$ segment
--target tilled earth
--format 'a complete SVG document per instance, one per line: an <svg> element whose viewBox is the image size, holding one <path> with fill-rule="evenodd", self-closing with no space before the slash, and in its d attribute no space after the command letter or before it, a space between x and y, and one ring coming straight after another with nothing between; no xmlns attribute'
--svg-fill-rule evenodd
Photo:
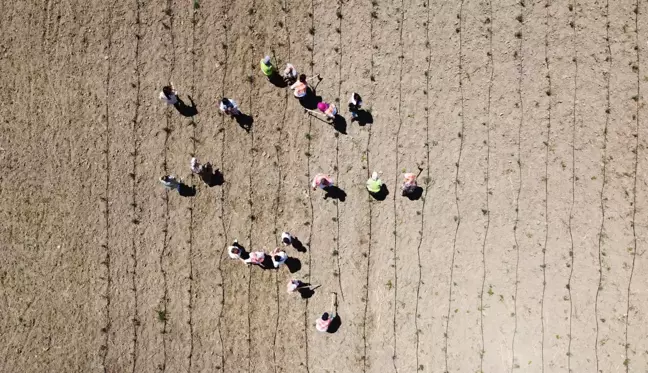
<svg viewBox="0 0 648 373"><path fill-rule="evenodd" d="M648 91L648 5L638 1L399 1L191 0L145 1L45 0L0 3L0 202L0 372L508 372L646 372L648 368L648 256L647 111L644 94ZM304 112L288 90L274 87L262 76L257 63L267 53L311 76L321 74L316 93L339 106L348 123L344 132ZM287 250L301 268L266 271L230 260L225 249L235 238L249 250L273 249L286 229L303 241L307 251ZM196 102L198 115L186 118L157 99L161 86L173 81L185 103ZM218 114L217 102L223 95L234 99L254 121L250 133ZM224 184L209 188L189 172L191 155L213 163L224 175ZM309 190L310 179L319 172L330 174L346 193L346 200L323 199L323 192ZM318 333L314 320L330 307L330 292L337 292L341 325L335 334ZM352 124L345 104L351 92L360 92L374 124ZM423 196L414 202L399 195L403 172L419 172ZM163 174L175 174L197 189L192 198L164 189L156 180ZM370 199L363 185L372 171L379 171L390 192L384 201ZM285 293L285 284L291 277L320 286L309 300Z"/></svg>

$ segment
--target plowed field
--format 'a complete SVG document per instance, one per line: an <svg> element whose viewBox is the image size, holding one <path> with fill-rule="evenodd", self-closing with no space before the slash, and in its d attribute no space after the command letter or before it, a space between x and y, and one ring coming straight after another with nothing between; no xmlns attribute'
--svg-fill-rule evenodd
<svg viewBox="0 0 648 373"><path fill-rule="evenodd" d="M635 0L600 1L260 0L108 0L1 1L0 6L0 372L283 372L287 373L542 372L648 372L648 124L648 3ZM348 125L344 132L305 112L289 90L271 85L259 70L259 60L268 53L282 68L287 61L309 76L321 75L316 94L337 104ZM301 269L262 270L230 259L225 249L235 238L249 250L273 250L285 230L302 240L307 251L286 250ZM194 100L199 114L187 118L157 98L161 88L172 81L183 101ZM255 120L249 132L218 113L218 101L227 95ZM330 292L337 293L341 326L335 333L317 333L314 320L330 307ZM208 188L188 168L192 155L222 171L224 184ZM330 174L347 195L343 202L308 188L316 173ZM185 197L161 187L158 177L173 173L197 188L195 196ZM373 124L352 123L346 104L351 92L359 92ZM403 172L420 172L421 199L411 200L400 194ZM369 197L364 182L377 170L390 192L382 202ZM285 292L290 277L320 286L309 300Z"/></svg>

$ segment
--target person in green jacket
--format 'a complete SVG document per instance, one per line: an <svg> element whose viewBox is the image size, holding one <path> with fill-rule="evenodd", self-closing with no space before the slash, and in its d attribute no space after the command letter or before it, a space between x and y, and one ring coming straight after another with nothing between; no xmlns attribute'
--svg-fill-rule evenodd
<svg viewBox="0 0 648 373"><path fill-rule="evenodd" d="M268 79L271 79L277 72L276 73L276 68L272 64L270 56L265 56L260 62L260 66L261 70Z"/></svg>
<svg viewBox="0 0 648 373"><path fill-rule="evenodd" d="M383 186L383 182L379 177L379 176L377 172L373 172L371 177L367 180L366 185L366 187L369 193L373 195L377 194L381 192Z"/></svg>

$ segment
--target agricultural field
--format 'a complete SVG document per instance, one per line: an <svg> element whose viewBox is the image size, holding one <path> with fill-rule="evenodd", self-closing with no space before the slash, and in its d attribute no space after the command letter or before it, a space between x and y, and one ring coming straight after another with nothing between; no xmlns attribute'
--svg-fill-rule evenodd
<svg viewBox="0 0 648 373"><path fill-rule="evenodd" d="M645 1L421 0L236 0L71 0L1 1L0 17L0 372L184 372L361 373L648 372L648 124L648 5ZM304 111L290 90L269 84L258 67L264 55L271 55L282 70L287 61L309 76L321 75L316 93L339 107L347 128L335 127ZM264 270L230 259L226 250L234 239L250 250L273 250L286 229L302 241L306 251L286 250L299 268ZM183 101L194 101L199 114L187 118L157 98L161 87L173 81ZM222 171L223 184L208 188L188 168L193 155ZM248 132L218 111L221 97L232 97L254 121ZM337 293L340 327L335 333L318 333L314 321L329 308L331 292ZM317 173L331 174L347 198L325 200L322 190L310 190L310 182ZM359 92L374 123L351 122L346 102L352 92ZM195 196L182 196L157 182L164 174L174 174L195 188ZM422 197L412 200L401 196L402 174L418 171ZM364 184L373 171L379 172L390 193L381 201L369 197ZM308 300L285 291L290 278L321 285Z"/></svg>

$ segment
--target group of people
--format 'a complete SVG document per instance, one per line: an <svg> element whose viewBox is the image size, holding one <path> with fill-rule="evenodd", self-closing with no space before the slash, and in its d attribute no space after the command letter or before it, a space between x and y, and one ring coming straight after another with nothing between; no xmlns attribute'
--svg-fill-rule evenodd
<svg viewBox="0 0 648 373"><path fill-rule="evenodd" d="M273 83L280 81L286 86L293 90L293 95L301 102L307 112L325 116L329 122L335 121L339 114L335 104L322 101L315 93L315 89L309 86L309 78L304 74L298 74L297 70L294 65L287 63L283 74L279 74L268 55L260 61L260 67L263 74ZM255 265L265 269L278 269L288 261L289 257L285 250L277 248L268 253L264 251L254 251L248 252L235 240L227 249L229 257L233 259L239 260L247 265ZM196 157L192 157L190 161L190 168L192 173L198 175L204 183L211 186L217 173L210 163L201 164ZM337 317L337 298L333 292L333 300L330 312L324 312L316 321L316 330L323 332L330 331L331 324ZM159 98L167 104L175 106L179 111L182 104L175 87L171 84L162 88ZM311 187L315 190L319 188L329 193L336 186L332 177L325 174L316 174L312 180ZM421 189L417 185L417 175L413 173L405 173L401 189L403 196L411 196ZM242 114L236 102L230 98L224 97L218 102L221 113L234 117L238 117ZM366 183L366 189L374 197L384 192L385 186L378 173L374 171ZM348 108L351 115L351 122L358 120L362 109L363 101L358 93L352 92L348 104ZM297 279L291 278L287 285L287 293L298 293L311 292L317 287ZM166 175L161 177L159 181L168 189L175 189L180 192L184 185L180 179L173 175ZM281 241L285 247L294 245L297 240L289 232L282 232ZM316 107L319 113L307 108L313 103L317 103L311 107ZM322 79L318 74L310 78Z"/></svg>
<svg viewBox="0 0 648 373"><path fill-rule="evenodd" d="M416 193L417 189L419 188L417 182L417 175L413 173L405 173L403 175L404 179L401 188L402 196L410 196ZM320 173L315 175L312 181L311 186L313 190L319 188L327 192L332 188L335 187L335 183L332 177L325 174ZM379 173L374 171L366 183L366 188L370 195L375 197L384 191L384 183L380 178Z"/></svg>
<svg viewBox="0 0 648 373"><path fill-rule="evenodd" d="M231 259L239 260L247 265L256 265L264 269L277 269L284 265L289 258L286 252L282 249L278 247L268 253L264 251L246 251L244 247L235 239L231 245L227 248L228 254ZM318 287L302 281L298 279L291 278L288 282L286 288L288 293L300 293L304 297L310 297L303 294L312 294L314 289ZM337 302L334 301L331 312L324 312L316 321L316 329L321 332L327 332L332 323L336 317L336 312ZM288 232L281 233L281 241L284 247L293 246L298 247L298 240Z"/></svg>
<svg viewBox="0 0 648 373"><path fill-rule="evenodd" d="M307 109L309 103L313 98L317 98L314 90L308 84L309 79L317 78L319 83L322 79L319 74L309 78L304 74L299 74L293 64L287 63L282 75L280 75L275 67L272 63L270 56L265 56L260 62L260 68L264 75L272 82L279 80L283 80L283 82L293 90L293 95L300 101L307 111L316 114L317 112ZM324 101L316 100L316 106L320 113L324 115L328 121L334 121L338 115L338 110L335 104ZM358 120L360 111L362 106L362 100L359 94L353 92L349 100L348 107L351 114L351 122Z"/></svg>

